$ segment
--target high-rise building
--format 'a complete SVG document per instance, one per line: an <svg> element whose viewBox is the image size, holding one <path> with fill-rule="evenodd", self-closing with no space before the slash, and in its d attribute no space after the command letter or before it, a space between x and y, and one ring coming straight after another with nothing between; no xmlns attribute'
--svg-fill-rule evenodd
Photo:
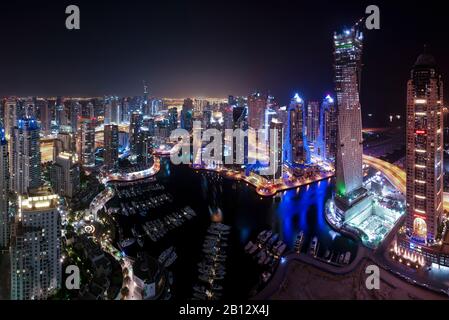
<svg viewBox="0 0 449 320"><path fill-rule="evenodd" d="M182 107L181 116L181 128L186 130L190 132L193 128L193 103L192 99L188 98L186 99L185 99Z"/></svg>
<svg viewBox="0 0 449 320"><path fill-rule="evenodd" d="M363 35L356 25L350 29L346 29L341 33L334 33L334 53L335 87L338 109L338 132L336 166L336 178L337 198L346 204L353 203L360 195L364 194L362 186L363 181L362 168L362 156L363 152L361 107L359 99L362 63L361 59L363 44Z"/></svg>
<svg viewBox="0 0 449 320"><path fill-rule="evenodd" d="M18 103L16 98L9 98L5 100L4 105L4 126L6 137L10 137L12 130L16 125L17 124L17 120L21 117L20 114Z"/></svg>
<svg viewBox="0 0 449 320"><path fill-rule="evenodd" d="M307 105L306 118L306 133L307 141L309 144L312 153L314 153L315 146L317 142L318 137L320 128L320 105L318 101L309 101Z"/></svg>
<svg viewBox="0 0 449 320"><path fill-rule="evenodd" d="M78 189L80 181L80 171L79 166L75 160L75 158L72 153L64 152L60 152L56 158L51 171L51 180L54 191L60 196L65 197L72 198Z"/></svg>
<svg viewBox="0 0 449 320"><path fill-rule="evenodd" d="M337 148L337 111L335 107L334 100L330 95L327 95L323 101L321 105L320 118L319 133L318 137L317 142L314 147L315 151L315 154L319 159L333 162L335 159Z"/></svg>
<svg viewBox="0 0 449 320"><path fill-rule="evenodd" d="M169 124L169 128L170 132L176 129L178 125L178 115L177 108L170 108L168 111Z"/></svg>
<svg viewBox="0 0 449 320"><path fill-rule="evenodd" d="M275 170L272 176L274 180L282 177L283 171L282 173L283 159L283 123L276 119L273 119L270 124L269 143L270 162L272 160L276 163L272 164L270 163L270 167Z"/></svg>
<svg viewBox="0 0 449 320"><path fill-rule="evenodd" d="M35 300L47 298L61 287L61 221L58 209L58 196L54 194L47 188L34 189L29 195L19 197L19 210L13 227L10 250L11 276L11 300Z"/></svg>
<svg viewBox="0 0 449 320"><path fill-rule="evenodd" d="M49 103L47 100L43 99L39 99L37 102L37 107L39 108L40 118L39 117L40 121L41 132L45 135L49 135L51 132L51 125L52 115Z"/></svg>
<svg viewBox="0 0 449 320"><path fill-rule="evenodd" d="M267 105L267 100L266 96L263 96L260 92L256 92L248 97L248 121L249 127L255 130L263 129L264 122L265 118L265 112Z"/></svg>
<svg viewBox="0 0 449 320"><path fill-rule="evenodd" d="M0 198L0 248L4 248L8 246L9 242L9 228L10 224L9 217L9 206L8 202L9 190L9 161L8 146L7 141L5 135L5 130L0 126L0 193L1 191Z"/></svg>
<svg viewBox="0 0 449 320"><path fill-rule="evenodd" d="M307 155L307 148L305 132L304 118L305 112L304 107L304 103L303 99L296 94L291 101L290 105L288 109L288 122L287 131L285 137L285 143L284 152L286 161L292 164L303 164L308 162Z"/></svg>
<svg viewBox="0 0 449 320"><path fill-rule="evenodd" d="M407 151L406 158L407 180L406 200L407 220L407 228L411 234L413 240L424 244L431 243L435 240L443 212L443 82L434 58L429 53L423 53L417 59L412 69L407 85Z"/></svg>
<svg viewBox="0 0 449 320"><path fill-rule="evenodd" d="M39 128L38 123L34 118L24 117L18 120L17 126L12 129L11 144L10 166L11 176L11 189L20 194L26 194L29 189L36 188L41 185L41 162Z"/></svg>
<svg viewBox="0 0 449 320"><path fill-rule="evenodd" d="M131 153L136 154L137 152L137 146L139 137L139 133L142 126L143 121L143 117L141 113L139 112L133 112L131 115L131 119L129 129L129 144Z"/></svg>
<svg viewBox="0 0 449 320"><path fill-rule="evenodd" d="M119 132L118 125L105 125L104 128L104 164L107 168L112 169L116 167L118 163L118 159L119 137Z"/></svg>
<svg viewBox="0 0 449 320"><path fill-rule="evenodd" d="M78 158L82 166L87 167L91 167L95 166L95 133L96 121L95 117L90 119L81 119L79 128L77 136L77 148Z"/></svg>

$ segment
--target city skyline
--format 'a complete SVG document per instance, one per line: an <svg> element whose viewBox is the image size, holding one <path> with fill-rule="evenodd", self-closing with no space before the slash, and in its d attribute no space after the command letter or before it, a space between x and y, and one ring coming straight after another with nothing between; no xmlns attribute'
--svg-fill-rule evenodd
<svg viewBox="0 0 449 320"><path fill-rule="evenodd" d="M102 0L93 4L79 3L69 7L81 10L81 30L59 30L53 20L57 15L63 23L62 5L26 7L19 30L11 12L1 23L12 22L6 42L18 52L5 51L8 64L0 63L0 122L0 300L169 300L173 302L197 300L206 305L211 301L252 300L266 317L270 303L262 306L261 300L346 300L449 299L449 107L445 104L443 84L449 73L445 41L432 45L442 33L437 12L431 17L424 15L439 8L430 6L420 10L399 4L362 5L349 2L212 4L203 2L111 4ZM184 98L167 98L166 87ZM31 47L30 59L23 59L23 47ZM17 6L0 4L0 9L14 11ZM402 20L408 15L423 18L413 22ZM19 34L38 21L32 33ZM24 93L8 94L8 86ZM82 96L67 93L73 90L83 91ZM208 93L194 94L199 86ZM103 90L117 91L113 94L98 94ZM50 88L57 93L43 94ZM16 36L20 44L9 41Z"/></svg>
<svg viewBox="0 0 449 320"><path fill-rule="evenodd" d="M63 25L65 17L63 4L40 6L30 4L24 12L26 19L14 20L18 9L14 4L2 4L2 11L11 13L0 24L0 36L15 47L14 54L21 63L5 64L0 61L0 67L9 76L7 82L0 80L0 91L6 95L84 95L89 96L115 94L122 95L140 94L142 78L148 82L150 93L159 96L211 96L244 95L257 90L268 91L286 103L298 91L305 100L319 99L322 92L332 92L332 32L344 26L351 27L352 23L364 15L365 3L335 3L326 1L317 4L287 3L276 5L259 4L254 6L250 3L221 5L198 2L164 5L157 2L149 4L131 2L125 7L118 4L93 4L79 3L83 25L79 31L67 31ZM398 4L378 3L381 11L381 29L367 32L368 46L364 61L364 71L367 76L362 81L361 100L366 111L377 116L377 110L387 113L401 111L406 99L403 94L405 75L413 63L413 57L419 54L425 43L440 62L443 75L449 74L448 66L443 58L449 50L441 41L444 30L440 16L444 12L433 5L419 10L398 1ZM29 46L40 55L39 65L23 55ZM136 23L130 25L127 19L119 19L121 13L126 17L134 14ZM17 42L12 36L25 35L24 41ZM141 16L143 12L155 13L147 18ZM252 26L247 18L256 21ZM11 54L7 50L5 60ZM205 24L212 28L201 28ZM116 41L111 34L117 34ZM40 74L46 74L43 80Z"/></svg>

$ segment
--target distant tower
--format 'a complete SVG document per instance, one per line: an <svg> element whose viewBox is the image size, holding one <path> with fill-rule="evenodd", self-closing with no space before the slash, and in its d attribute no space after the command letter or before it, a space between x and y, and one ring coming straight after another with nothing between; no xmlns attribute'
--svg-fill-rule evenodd
<svg viewBox="0 0 449 320"><path fill-rule="evenodd" d="M140 130L142 126L143 118L142 114L139 112L132 112L131 117L129 129L129 145L131 153L136 154L138 146L139 136Z"/></svg>
<svg viewBox="0 0 449 320"><path fill-rule="evenodd" d="M182 107L181 116L181 128L186 130L190 132L193 128L193 110L194 108L192 99L188 98L186 99L185 99Z"/></svg>
<svg viewBox="0 0 449 320"><path fill-rule="evenodd" d="M292 164L303 164L307 162L307 158L306 143L304 118L305 112L304 107L304 103L303 99L297 94L292 98L290 105L288 109L288 120L287 131L285 137L285 145L284 149L285 157L284 157L286 161Z"/></svg>
<svg viewBox="0 0 449 320"><path fill-rule="evenodd" d="M41 162L39 128L37 121L34 118L24 117L18 121L17 126L12 130L11 143L11 189L20 194L26 194L30 188L38 188L41 184Z"/></svg>
<svg viewBox="0 0 449 320"><path fill-rule="evenodd" d="M77 142L77 146L78 158L82 166L87 167L91 167L95 166L95 136L96 118L90 119L82 119L78 133Z"/></svg>
<svg viewBox="0 0 449 320"><path fill-rule="evenodd" d="M104 163L107 168L112 169L117 166L118 158L119 135L118 125L105 125L104 128Z"/></svg>
<svg viewBox="0 0 449 320"><path fill-rule="evenodd" d="M361 62L363 43L362 45L363 35L356 27L345 30L341 34L334 33L335 83L335 89L337 98L338 110L338 132L336 166L336 180L337 196L347 204L352 202L357 198L363 183L362 164L363 145L362 142L362 129L361 108L359 98L362 62Z"/></svg>
<svg viewBox="0 0 449 320"><path fill-rule="evenodd" d="M309 101L307 105L306 120L306 130L307 142L309 143L309 147L312 149L311 152L314 152L315 146L316 145L319 133L320 119L320 105L318 101Z"/></svg>
<svg viewBox="0 0 449 320"><path fill-rule="evenodd" d="M274 165L275 171L272 177L274 179L278 179L282 177L283 171L282 173L283 159L283 123L276 119L273 119L270 124L269 143L270 162L273 158L275 163ZM271 131L273 129L273 137ZM271 163L270 166L274 166Z"/></svg>
<svg viewBox="0 0 449 320"><path fill-rule="evenodd" d="M407 229L411 232L413 240L422 243L430 243L434 241L443 212L443 84L434 57L424 52L417 59L411 71L411 75L407 85L407 154L406 158L407 170Z"/></svg>
<svg viewBox="0 0 449 320"><path fill-rule="evenodd" d="M255 130L263 129L264 122L265 118L265 112L267 105L267 100L266 96L263 96L260 92L256 92L248 97L248 121L249 127Z"/></svg>
<svg viewBox="0 0 449 320"><path fill-rule="evenodd" d="M337 148L337 112L335 107L334 100L330 95L327 95L321 104L319 132L317 142L315 146L315 152L316 156L323 160L333 162L335 159Z"/></svg>
<svg viewBox="0 0 449 320"><path fill-rule="evenodd" d="M75 194L79 187L80 179L80 174L79 165L75 162L75 158L71 153L65 152L60 152L56 158L51 171L51 180L54 192L63 197L72 198Z"/></svg>
<svg viewBox="0 0 449 320"><path fill-rule="evenodd" d="M9 209L8 201L9 187L9 161L8 146L7 141L5 136L5 132L4 128L0 127L0 193L1 191L0 198L0 248L4 248L8 246L9 242L9 217L8 213Z"/></svg>

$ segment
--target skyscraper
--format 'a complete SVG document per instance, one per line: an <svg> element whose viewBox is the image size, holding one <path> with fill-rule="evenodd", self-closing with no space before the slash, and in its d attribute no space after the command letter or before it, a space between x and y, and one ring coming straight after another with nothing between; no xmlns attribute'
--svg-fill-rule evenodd
<svg viewBox="0 0 449 320"><path fill-rule="evenodd" d="M60 152L56 158L51 171L51 180L54 191L60 196L65 197L72 198L78 189L80 181L80 173L79 166L76 162L73 154L66 152Z"/></svg>
<svg viewBox="0 0 449 320"><path fill-rule="evenodd" d="M272 176L273 179L278 179L282 177L283 155L283 123L276 119L272 119L270 126L269 141L269 145L270 161L272 160L276 163L272 164L270 163L270 167L275 170Z"/></svg>
<svg viewBox="0 0 449 320"><path fill-rule="evenodd" d="M334 100L330 95L327 95L323 101L321 105L320 118L319 133L316 145L314 146L316 156L323 160L331 161L331 162L335 160L336 153L337 149L337 111L335 107Z"/></svg>
<svg viewBox="0 0 449 320"><path fill-rule="evenodd" d="M181 128L186 130L190 132L193 128L193 101L189 98L185 99L182 107L181 116Z"/></svg>
<svg viewBox="0 0 449 320"><path fill-rule="evenodd" d="M104 164L107 168L111 169L117 167L118 158L119 138L119 134L118 125L105 125L104 128Z"/></svg>
<svg viewBox="0 0 449 320"><path fill-rule="evenodd" d="M248 97L248 121L249 127L255 130L258 130L263 128L265 117L265 110L267 106L267 98L260 93L261 92L256 92Z"/></svg>
<svg viewBox="0 0 449 320"><path fill-rule="evenodd" d="M90 119L81 119L80 127L79 128L77 138L77 148L78 158L82 166L86 167L90 167L95 166L95 133L96 121L95 117Z"/></svg>
<svg viewBox="0 0 449 320"><path fill-rule="evenodd" d="M142 126L143 118L141 113L139 112L133 112L131 115L131 119L129 129L129 144L131 153L136 154L137 150L137 146L139 137L139 133Z"/></svg>
<svg viewBox="0 0 449 320"><path fill-rule="evenodd" d="M306 132L307 140L310 146L314 148L319 134L320 122L320 105L318 101L309 101L307 105L306 120Z"/></svg>
<svg viewBox="0 0 449 320"><path fill-rule="evenodd" d="M1 191L0 198L0 248L4 248L8 246L9 242L9 217L8 213L9 209L8 201L9 189L9 164L8 146L5 135L5 130L0 126L0 193Z"/></svg>
<svg viewBox="0 0 449 320"><path fill-rule="evenodd" d="M49 103L47 100L43 99L39 99L37 102L37 106L39 107L40 115L41 130L44 135L49 135L51 132L51 125L52 115Z"/></svg>
<svg viewBox="0 0 449 320"><path fill-rule="evenodd" d="M24 117L18 121L17 126L12 129L11 144L11 189L20 194L26 194L30 188L38 188L41 184L41 162L39 128L37 121L33 118L28 117Z"/></svg>
<svg viewBox="0 0 449 320"><path fill-rule="evenodd" d="M353 202L359 195L364 193L361 191L363 179L362 170L362 156L363 152L362 137L362 130L361 107L359 99L362 63L361 59L363 46L362 42L363 38L362 32L358 30L357 25L350 29L344 30L341 34L334 33L334 53L335 87L338 109L338 132L337 147L336 170L336 178L337 198L348 204Z"/></svg>
<svg viewBox="0 0 449 320"><path fill-rule="evenodd" d="M284 157L286 161L292 164L295 163L302 164L307 162L306 141L304 129L304 117L305 113L304 108L304 103L301 97L297 93L292 99L290 105L288 109L288 122L287 131L285 137L285 145L284 149L285 157Z"/></svg>
<svg viewBox="0 0 449 320"><path fill-rule="evenodd" d="M429 53L423 53L417 59L411 71L410 78L407 83L407 153L406 157L407 181L406 199L407 203L407 228L411 234L413 240L422 243L432 243L435 239L440 221L443 213L443 83L434 58Z"/></svg>
<svg viewBox="0 0 449 320"><path fill-rule="evenodd" d="M34 190L28 195L19 198L19 209L13 228L10 251L11 273L11 300L45 299L57 290L61 285L61 227L60 216L57 206L59 197L47 188L40 188Z"/></svg>

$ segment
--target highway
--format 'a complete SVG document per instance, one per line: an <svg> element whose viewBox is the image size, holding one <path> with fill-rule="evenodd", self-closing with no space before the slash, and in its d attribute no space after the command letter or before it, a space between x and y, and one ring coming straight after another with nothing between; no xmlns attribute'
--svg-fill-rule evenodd
<svg viewBox="0 0 449 320"><path fill-rule="evenodd" d="M398 190L405 195L406 189L406 172L397 166L383 160L367 155L363 155L363 162L368 165L381 172ZM444 204L444 209L449 211L449 193L444 192L443 198Z"/></svg>

